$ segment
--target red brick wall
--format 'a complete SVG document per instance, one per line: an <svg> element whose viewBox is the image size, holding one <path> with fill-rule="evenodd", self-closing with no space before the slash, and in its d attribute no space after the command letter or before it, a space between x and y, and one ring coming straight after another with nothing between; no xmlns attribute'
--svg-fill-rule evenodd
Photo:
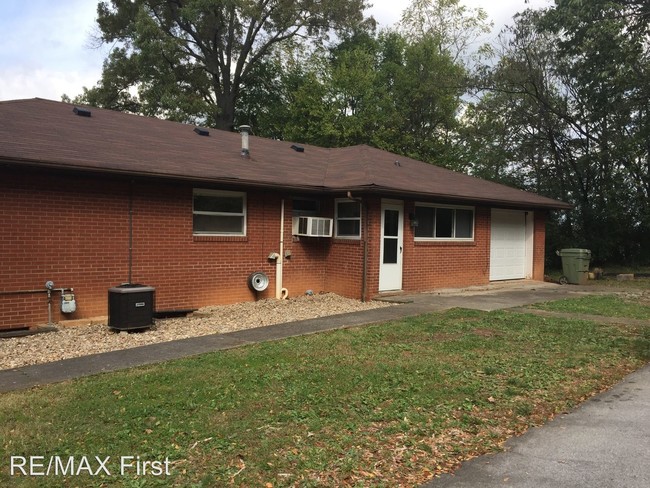
<svg viewBox="0 0 650 488"><path fill-rule="evenodd" d="M414 202L406 202L405 209L403 290L408 291L419 291L439 288L460 287L488 284L489 278L490 209L482 207L475 207L475 234L473 242L435 242L415 241L413 230L409 223L408 214L414 212Z"/></svg>
<svg viewBox="0 0 650 488"><path fill-rule="evenodd" d="M45 280L54 280L56 287L74 287L78 312L66 315L60 314L59 293L55 293L52 309L54 321L107 315L107 288L128 281L129 181L104 177L99 179L34 171L20 174L4 169L0 175L0 192L5 215L0 252L0 328L47 323L47 301L45 293L12 295L1 293L25 290L44 290ZM279 226L281 197L273 193L247 192L247 237L205 237L192 235L192 184L158 183L135 181L133 185L133 254L132 281L156 287L156 310L196 308L206 305L231 303L255 299L256 295L247 287L247 276L254 271L263 271L269 275L271 285L259 298L275 296L275 262L267 258L270 252L279 252L280 231ZM307 239L293 244L291 233L291 198L286 198L284 247L294 254L284 262L284 285L292 296L306 290L325 291L323 262L328 239Z"/></svg>
<svg viewBox="0 0 650 488"><path fill-rule="evenodd" d="M107 177L95 178L79 175L40 171L18 173L5 168L0 171L0 200L4 213L0 254L0 328L47 323L47 301L45 293L3 294L20 290L43 290L46 280L54 280L56 287L74 287L78 312L68 315L59 313L60 294L55 292L52 307L54 321L107 315L107 289L129 280L129 196L132 192L133 242L131 282L155 286L157 310L185 309L257 299L247 285L247 277L253 270L268 273L270 285L258 298L275 297L276 262L268 259L269 252L280 252L280 205L285 198L284 247L292 256L284 260L283 283L290 296L303 295L306 290L334 292L359 299L362 295L364 248L367 239L367 299L378 293L381 210L381 198L364 198L362 227L364 236L361 240L291 237L292 196L269 192L247 191L247 237L192 236L192 184L134 180ZM475 241L471 243L445 243L415 242L407 215L415 209L413 202L405 201L403 290L416 291L487 283L489 274L489 208L476 207ZM535 213L534 278L543 279L544 253L544 213ZM333 197L322 197L321 215L334 217Z"/></svg>
<svg viewBox="0 0 650 488"><path fill-rule="evenodd" d="M109 180L82 180L50 174L26 173L20 176L4 169L0 173L0 204L3 210L2 243L0 247L0 292L27 290L45 290L44 285L47 280L53 280L56 287L74 287L78 300L78 310L70 318L106 314L106 289L110 286L126 280L128 251L128 186ZM31 325L47 322L47 299L44 293L12 295L0 294L0 327ZM52 306L54 320L59 320L59 292L54 294ZM103 297L100 304L98 297Z"/></svg>
<svg viewBox="0 0 650 488"><path fill-rule="evenodd" d="M327 291L325 283L325 268L323 264L326 258L330 239L326 238L304 237L292 236L292 198L285 198L285 223L284 248L291 252L291 256L283 261L283 287L287 289L290 297L303 295L308 290L317 293ZM323 216L331 216L330 208L325 208Z"/></svg>
<svg viewBox="0 0 650 488"><path fill-rule="evenodd" d="M209 304L234 302L255 299L255 294L247 287L247 277L251 272L262 271L268 274L271 280L269 288L258 296L265 297L274 295L275 263L267 259L270 252L279 251L279 227L280 199L273 195L248 193L247 198L247 237L192 236L192 189L190 185L140 183L134 186L134 230L133 281L156 287L156 309L163 310L186 308L196 308Z"/></svg>
<svg viewBox="0 0 650 488"><path fill-rule="evenodd" d="M536 211L534 214L534 222L533 253L533 280L540 281L544 281L545 265L545 238L546 212L540 211Z"/></svg>
<svg viewBox="0 0 650 488"><path fill-rule="evenodd" d="M475 241L470 243L430 242L415 242L413 230L410 226L408 216L414 209L414 202L406 201L404 207L403 291L423 291L438 288L458 287L485 284L489 282L489 267L490 209L481 207L476 207ZM363 260L363 241L350 241L334 240L329 253L327 264L329 289L343 295L357 298L361 297L361 283ZM364 234L368 239L367 282L367 300L379 294L379 273L381 230L381 198L366 198L365 202L364 223Z"/></svg>
<svg viewBox="0 0 650 488"><path fill-rule="evenodd" d="M369 198L367 205L368 210L367 214L368 222L366 223L368 230L368 274L367 278L368 286L368 296L365 298L370 298L378 294L379 286L380 251L381 249L381 198Z"/></svg>

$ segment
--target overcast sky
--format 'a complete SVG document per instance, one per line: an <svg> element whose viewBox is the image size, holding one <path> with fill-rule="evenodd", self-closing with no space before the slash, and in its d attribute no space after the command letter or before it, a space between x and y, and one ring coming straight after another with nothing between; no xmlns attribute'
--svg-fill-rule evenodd
<svg viewBox="0 0 650 488"><path fill-rule="evenodd" d="M97 0L0 0L0 100L31 98L36 97L59 100L64 93L72 97L80 93L83 86L92 87L101 76L102 63L108 52L108 46L93 47L92 34L96 31L95 22ZM537 8L550 5L552 0L461 0L469 7L481 7L487 11L495 26L495 34L503 25L511 23L512 15L527 8ZM374 5L369 12L384 26L391 26L400 19L402 10L408 5L409 0L370 0Z"/></svg>

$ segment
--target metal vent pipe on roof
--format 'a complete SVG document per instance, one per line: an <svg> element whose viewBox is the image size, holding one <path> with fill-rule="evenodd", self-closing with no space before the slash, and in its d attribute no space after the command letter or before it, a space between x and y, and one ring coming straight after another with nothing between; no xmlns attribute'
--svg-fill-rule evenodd
<svg viewBox="0 0 650 488"><path fill-rule="evenodd" d="M242 143L241 156L244 158L250 158L249 143L250 126L246 125L240 125L239 128L242 138Z"/></svg>

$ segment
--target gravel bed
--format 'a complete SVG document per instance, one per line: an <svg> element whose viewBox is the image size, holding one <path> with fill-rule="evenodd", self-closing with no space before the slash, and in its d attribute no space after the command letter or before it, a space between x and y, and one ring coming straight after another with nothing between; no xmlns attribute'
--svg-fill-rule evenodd
<svg viewBox="0 0 650 488"><path fill-rule="evenodd" d="M365 302L344 298L331 293L309 296L304 296L283 300L267 299L254 302L245 302L231 305L205 307L188 317L168 319L157 319L154 326L146 331L133 333L113 331L105 324L71 327L62 327L56 332L38 334L25 337L0 339L0 369L7 369L82 356L97 353L131 348L149 344L205 335L229 332L275 324L390 306L384 302Z"/></svg>

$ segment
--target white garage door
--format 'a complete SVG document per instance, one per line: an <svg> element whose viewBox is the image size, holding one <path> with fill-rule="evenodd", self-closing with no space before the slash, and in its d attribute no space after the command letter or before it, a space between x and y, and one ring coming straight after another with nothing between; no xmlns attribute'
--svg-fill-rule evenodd
<svg viewBox="0 0 650 488"><path fill-rule="evenodd" d="M493 209L491 215L490 275L490 281L517 279L525 279L527 262L526 249L526 212L499 210Z"/></svg>

